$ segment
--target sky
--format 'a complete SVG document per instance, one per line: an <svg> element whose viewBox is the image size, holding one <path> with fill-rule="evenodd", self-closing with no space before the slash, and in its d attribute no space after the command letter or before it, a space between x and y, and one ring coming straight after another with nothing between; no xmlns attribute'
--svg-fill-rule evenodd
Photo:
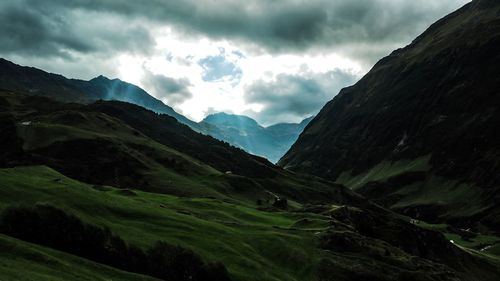
<svg viewBox="0 0 500 281"><path fill-rule="evenodd" d="M316 113L344 87L354 84L381 58L408 44L432 23L465 4L467 0L238 0L157 0L141 1L117 0L1 0L0 5L0 56L19 64L36 67L71 78L88 79L101 75L134 83L190 119L200 121L208 114L220 112L249 115L265 126L281 122L297 122Z"/></svg>

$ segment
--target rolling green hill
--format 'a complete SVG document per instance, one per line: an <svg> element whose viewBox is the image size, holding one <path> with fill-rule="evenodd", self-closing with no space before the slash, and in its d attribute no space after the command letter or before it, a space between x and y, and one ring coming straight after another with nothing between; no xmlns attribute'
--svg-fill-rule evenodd
<svg viewBox="0 0 500 281"><path fill-rule="evenodd" d="M258 210L251 206L226 202L222 200L210 198L187 198L145 192L137 190L127 191L111 187L86 184L70 179L47 167L39 166L0 169L0 177L3 187L1 191L0 210L12 205L49 204L76 216L93 225L109 227L112 232L118 234L129 243L145 248L160 240L191 249L207 260L224 262L234 280L318 280L318 276L323 276L321 280L353 280L358 277L373 280L390 280L396 276L420 276L413 280L459 280L474 280L474 274L486 280L493 280L498 273L498 259L485 257L475 258L444 240L437 232L429 232L387 214L370 215L370 211L361 211L354 209L332 206L323 206L321 211L304 208L299 212L273 212ZM45 278L75 279L79 276L102 278L110 277L126 280L134 280L138 278L88 261L79 262L76 257L2 236L0 245L9 251L0 255L0 274L8 280L30 279L40 275ZM401 228L409 235L419 235L407 240L398 237ZM370 234L366 232L371 221L377 225ZM63 268L75 268L70 275ZM428 249L421 243L425 240L430 245ZM452 267L438 263L449 263ZM397 227L390 230L391 224Z"/></svg>
<svg viewBox="0 0 500 281"><path fill-rule="evenodd" d="M2 183L10 188L2 190L2 199L0 203L2 209L13 203L30 205L40 202L56 206L74 214L86 221L101 226L106 226L129 242L145 247L152 245L155 241L162 240L193 249L207 259L222 261L237 280L299 280L303 277L311 276L314 271L314 265L320 257L320 251L314 247L312 231L327 224L322 217L314 214L295 214L262 212L243 205L237 205L216 199L204 198L186 198L142 192L137 190L127 192L107 186L98 187L71 180L47 167L37 166L1 170ZM309 230L287 230L293 223L303 218L322 221L320 225ZM296 267L293 262L282 261L276 257L294 254L297 263L310 264L301 268ZM258 277L253 272L259 272Z"/></svg>
<svg viewBox="0 0 500 281"><path fill-rule="evenodd" d="M0 265L0 269L2 280L10 281L19 280L62 281L73 280L84 280L88 281L101 280L144 280L157 281L160 279L151 278L147 276L129 273L96 263L74 256L53 250L49 248L29 243L4 235L0 234Z"/></svg>
<svg viewBox="0 0 500 281"><path fill-rule="evenodd" d="M4 165L47 165L62 172L66 175L89 183L106 185L187 196L208 196L237 198L239 195L247 201L270 198L269 192L304 202L324 199L343 187L317 178L303 175L299 176L275 166L266 160L246 153L242 150L208 136L197 133L169 116L158 114L135 105L116 101L100 102L88 105L72 104L63 104L41 97L34 97L4 92L0 97L4 127L2 133L4 148L7 154L3 159Z"/></svg>

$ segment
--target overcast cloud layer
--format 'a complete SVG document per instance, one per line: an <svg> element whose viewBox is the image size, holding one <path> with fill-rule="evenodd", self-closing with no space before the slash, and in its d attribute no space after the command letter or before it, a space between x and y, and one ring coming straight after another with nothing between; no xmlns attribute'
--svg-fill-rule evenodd
<svg viewBox="0 0 500 281"><path fill-rule="evenodd" d="M234 0L161 0L139 1L117 0L2 0L0 4L0 55L21 64L35 66L72 77L89 79L100 74L120 78L137 84L191 118L200 120L209 109L249 114L266 124L284 121L295 121L315 113L343 87L351 84L362 75L379 59L394 49L406 45L433 22L465 4L468 0L283 0L279 1L257 0L238 1Z"/></svg>

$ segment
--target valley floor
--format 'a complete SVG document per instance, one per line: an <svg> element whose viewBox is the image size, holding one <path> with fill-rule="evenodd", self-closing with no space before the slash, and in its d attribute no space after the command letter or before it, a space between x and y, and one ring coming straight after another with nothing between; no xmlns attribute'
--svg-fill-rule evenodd
<svg viewBox="0 0 500 281"><path fill-rule="evenodd" d="M223 262L234 280L318 280L318 274L327 263L344 269L363 265L368 266L373 263L358 253L333 252L320 246L322 235L330 230L331 220L330 216L306 212L266 211L244 203L227 202L212 198L184 198L167 195L149 193L135 190L122 190L111 187L85 184L68 178L45 166L0 169L0 180L2 184L0 191L0 210L16 205L49 204L72 214L93 225L107 227L128 242L146 249L159 240L191 249L207 260ZM0 240L0 274L2 280L118 280L154 280L153 278L125 272L62 252L1 235ZM500 268L499 243L500 238L491 236L478 236L472 240L466 241L447 231L444 225L421 224L425 227L442 231L458 245ZM483 252L476 249L490 244L494 245ZM377 271L381 267L391 265L384 263L376 265ZM349 280L342 277L346 273L339 272L340 280Z"/></svg>

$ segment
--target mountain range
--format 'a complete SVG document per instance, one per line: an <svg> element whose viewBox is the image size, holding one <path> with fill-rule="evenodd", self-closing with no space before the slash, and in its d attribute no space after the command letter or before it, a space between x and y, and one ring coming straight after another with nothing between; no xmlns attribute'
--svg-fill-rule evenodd
<svg viewBox="0 0 500 281"><path fill-rule="evenodd" d="M275 164L280 159L296 140L305 127L312 119L312 117L307 118L299 123L281 123L266 127L263 127L254 120L246 116L222 113L218 113L209 115L199 123L202 124L207 124L212 126L206 126L207 130L216 126L217 130L204 132L206 133L243 149L249 153L265 157Z"/></svg>
<svg viewBox="0 0 500 281"><path fill-rule="evenodd" d="M250 153L264 157L275 163L283 156L297 138L304 128L312 118L308 118L299 123L278 124L265 128L249 117L232 115L221 113L208 116L200 122L195 122L178 113L172 108L149 94L138 86L116 79L110 79L101 75L88 81L75 79L68 79L61 75L53 74L31 67L20 66L4 59L0 58L0 84L3 89L13 91L19 91L33 95L48 97L59 101L66 102L90 103L99 100L114 100L132 103L144 107L157 113L169 115L198 132L209 135L243 149ZM241 122L241 120L248 120L248 122Z"/></svg>
<svg viewBox="0 0 500 281"><path fill-rule="evenodd" d="M221 113L208 116L199 124L177 115L174 110L132 84L100 77L88 81L74 80L0 59L0 280L81 280L260 281L264 280L311 281L497 281L500 274L499 136L497 128L499 123L500 1L475 0L434 24L408 46L379 61L367 75L354 85L344 89L314 117L299 124L281 124L264 128L251 118ZM259 146L244 144L245 140L278 139L285 143L297 140L275 166L267 159L242 150L264 150L280 146L270 141ZM232 141L234 145L204 133L207 128Z"/></svg>

